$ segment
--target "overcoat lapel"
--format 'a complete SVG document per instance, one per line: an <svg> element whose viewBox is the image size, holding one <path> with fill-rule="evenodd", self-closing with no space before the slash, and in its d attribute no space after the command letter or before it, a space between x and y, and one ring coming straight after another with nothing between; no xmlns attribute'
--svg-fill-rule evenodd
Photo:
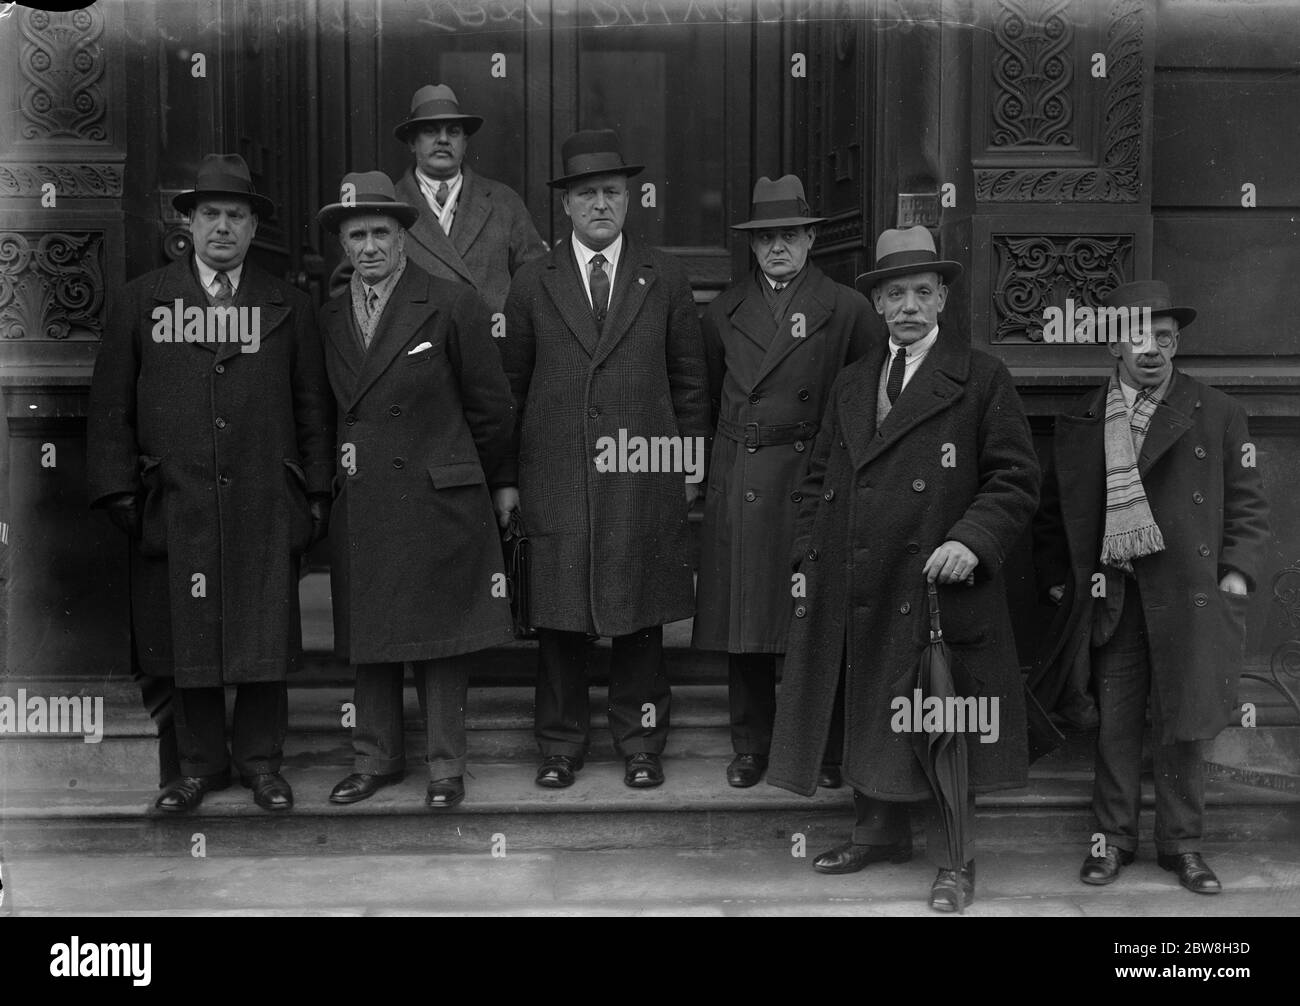
<svg viewBox="0 0 1300 1006"><path fill-rule="evenodd" d="M831 319L835 300L835 284L810 263L790 305L790 317L779 320L777 334L770 342L762 365L755 381L755 386L780 365L786 357L812 340L814 336ZM804 335L797 337L793 334L791 317L803 315Z"/></svg>
<svg viewBox="0 0 1300 1006"><path fill-rule="evenodd" d="M400 278L387 303L364 357L348 408L353 407L407 346L409 333L425 325L437 308L430 298L427 281L419 270L408 267Z"/></svg>
<svg viewBox="0 0 1300 1006"><path fill-rule="evenodd" d="M570 240L564 239L551 251L549 266L541 275L541 283L559 312L566 327L581 344L589 356L594 354L598 339L598 334L588 298L582 285Z"/></svg>
<svg viewBox="0 0 1300 1006"><path fill-rule="evenodd" d="M241 281L232 303L234 307L259 307L259 341L265 341L289 315L290 310L281 293L261 270L246 261L241 277ZM176 300L180 300L183 307L197 306L205 311L211 304L197 278L192 260L184 259L173 263L165 269L154 291L154 300L171 308ZM220 343L203 341L188 344L214 354L219 363L242 353L237 333L233 342ZM184 341L179 332L174 334L176 341Z"/></svg>
<svg viewBox="0 0 1300 1006"><path fill-rule="evenodd" d="M608 356L631 327L656 279L653 263L648 256L640 254L640 249L625 236L625 244L611 294L611 304L599 336L594 362L599 362Z"/></svg>
<svg viewBox="0 0 1300 1006"><path fill-rule="evenodd" d="M433 216L423 193L414 177L412 168L407 171L395 186L395 191L400 201L410 204L420 210L418 218L408 230L409 238L417 243L431 255L441 261L469 284L474 285L475 281L457 248L445 233L437 219Z"/></svg>
<svg viewBox="0 0 1300 1006"><path fill-rule="evenodd" d="M1196 399L1195 388L1176 370L1167 393L1153 413L1138 461L1139 476L1144 478L1154 465L1193 424L1191 413L1199 403Z"/></svg>
<svg viewBox="0 0 1300 1006"><path fill-rule="evenodd" d="M350 373L345 395L338 396L352 401L352 392L364 360L364 351L356 335L356 330L352 315L353 309L350 289L345 295L330 300L321 309L322 336L336 351Z"/></svg>
<svg viewBox="0 0 1300 1006"><path fill-rule="evenodd" d="M491 202L489 195L482 182L469 168L463 168L461 188L453 221L450 239L459 258L463 261L474 241L482 230L490 214Z"/></svg>
<svg viewBox="0 0 1300 1006"><path fill-rule="evenodd" d="M757 384L762 365L763 356L778 336L778 326L758 284L763 281L756 270L751 272L740 288L742 292L729 315L732 327L756 347L758 353L753 355L757 364L745 377L746 387L751 388ZM751 354L740 354L743 359L748 359Z"/></svg>

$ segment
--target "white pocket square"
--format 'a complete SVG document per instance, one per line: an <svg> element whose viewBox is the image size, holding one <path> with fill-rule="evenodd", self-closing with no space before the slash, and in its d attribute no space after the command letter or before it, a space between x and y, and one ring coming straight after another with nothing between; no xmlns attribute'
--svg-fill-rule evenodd
<svg viewBox="0 0 1300 1006"><path fill-rule="evenodd" d="M432 348L432 342L424 341L413 349L409 351L406 355L413 355Z"/></svg>

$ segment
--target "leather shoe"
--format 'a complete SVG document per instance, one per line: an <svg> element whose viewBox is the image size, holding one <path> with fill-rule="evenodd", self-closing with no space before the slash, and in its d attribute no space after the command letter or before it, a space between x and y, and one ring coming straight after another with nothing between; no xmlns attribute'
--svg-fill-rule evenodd
<svg viewBox="0 0 1300 1006"><path fill-rule="evenodd" d="M658 754L643 752L626 757L624 784L633 788L654 788L664 783L664 773Z"/></svg>
<svg viewBox="0 0 1300 1006"><path fill-rule="evenodd" d="M1110 884L1118 878L1121 868L1134 862L1134 853L1108 844L1104 855L1099 857L1090 855L1085 860L1080 870L1080 879L1083 883L1098 886Z"/></svg>
<svg viewBox="0 0 1300 1006"><path fill-rule="evenodd" d="M403 778L404 772L396 772L387 774L361 773L352 773L339 782L330 793L329 802L336 804L351 804L367 799L383 787L399 782Z"/></svg>
<svg viewBox="0 0 1300 1006"><path fill-rule="evenodd" d="M1158 865L1166 871L1177 872L1180 884L1193 893L1211 895L1220 893L1223 887L1216 876L1197 851L1173 854L1160 854L1157 858Z"/></svg>
<svg viewBox="0 0 1300 1006"><path fill-rule="evenodd" d="M766 756L753 754L737 754L729 764L726 771L726 777L730 786L738 788L747 788L756 785L760 780L767 766L768 760Z"/></svg>
<svg viewBox="0 0 1300 1006"><path fill-rule="evenodd" d="M551 755L544 758L535 778L536 785L547 788L565 788L573 784L576 772L583 768L583 759L564 755Z"/></svg>
<svg viewBox="0 0 1300 1006"><path fill-rule="evenodd" d="M230 785L229 775L213 775L211 776L184 776L174 781L156 800L155 807L160 810L173 813L187 812L199 807L206 792L224 790Z"/></svg>
<svg viewBox="0 0 1300 1006"><path fill-rule="evenodd" d="M818 788L839 789L843 783L841 769L838 765L824 764L820 767L817 783Z"/></svg>
<svg viewBox="0 0 1300 1006"><path fill-rule="evenodd" d="M241 782L247 788L252 789L255 803L266 811L287 811L293 807L294 800L292 791L289 785L278 772L256 774L250 777L242 777Z"/></svg>
<svg viewBox="0 0 1300 1006"><path fill-rule="evenodd" d="M466 793L462 777L452 777L432 781L427 785L426 806L437 809L443 809L453 807L463 801Z"/></svg>
<svg viewBox="0 0 1300 1006"><path fill-rule="evenodd" d="M962 912L974 901L975 867L972 859L960 870L940 868L931 888L929 904L932 909L942 912Z"/></svg>
<svg viewBox="0 0 1300 1006"><path fill-rule="evenodd" d="M903 863L909 861L912 855L912 847L910 838L902 842L885 845L859 845L851 842L845 843L817 856L814 860L812 866L815 871L825 874L846 874L859 871L871 863L887 861L893 863Z"/></svg>

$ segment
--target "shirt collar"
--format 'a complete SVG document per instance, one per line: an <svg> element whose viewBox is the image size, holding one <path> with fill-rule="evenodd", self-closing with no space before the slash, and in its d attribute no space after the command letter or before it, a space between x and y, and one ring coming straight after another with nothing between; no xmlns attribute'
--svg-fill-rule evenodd
<svg viewBox="0 0 1300 1006"><path fill-rule="evenodd" d="M906 349L905 362L910 363L926 354L937 339L939 325L935 324L926 336L906 347L896 342L893 336L889 336L890 357L894 357L899 349Z"/></svg>
<svg viewBox="0 0 1300 1006"><path fill-rule="evenodd" d="M206 264L196 253L194 258L200 282L205 291L210 291L218 270ZM242 277L243 261L236 268L224 270L232 285L232 291L237 291Z"/></svg>
<svg viewBox="0 0 1300 1006"><path fill-rule="evenodd" d="M431 192L435 193L439 185L444 182L448 185L449 197L457 193L461 185L464 173L460 171L451 179L434 179L424 174L421 170L417 168L415 174L422 187L426 188Z"/></svg>
<svg viewBox="0 0 1300 1006"><path fill-rule="evenodd" d="M598 253L581 242L577 237L576 232L571 235L571 244L584 276L590 273L590 261ZM607 247L599 252L605 258L611 275L617 267L624 241L621 231L617 238Z"/></svg>
<svg viewBox="0 0 1300 1006"><path fill-rule="evenodd" d="M795 283L803 273L803 269L790 278L783 280L775 280L769 276L759 266L759 272L766 281L770 289L777 293L777 284L780 283L783 287L787 287Z"/></svg>

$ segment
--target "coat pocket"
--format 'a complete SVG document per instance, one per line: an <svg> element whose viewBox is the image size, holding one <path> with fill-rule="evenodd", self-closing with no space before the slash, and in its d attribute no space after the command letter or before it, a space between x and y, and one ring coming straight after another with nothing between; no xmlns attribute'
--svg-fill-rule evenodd
<svg viewBox="0 0 1300 1006"><path fill-rule="evenodd" d="M311 544L312 524L305 471L299 461L284 457L283 462L286 472L286 479L289 485L290 529L291 553L296 555L305 551Z"/></svg>
<svg viewBox="0 0 1300 1006"><path fill-rule="evenodd" d="M485 484L486 480L481 464L476 461L471 461L428 466L428 471L435 489L444 489Z"/></svg>
<svg viewBox="0 0 1300 1006"><path fill-rule="evenodd" d="M167 533L165 495L162 482L161 457L139 455L138 460L140 478L143 486L143 498L141 502L141 538L139 547L141 555L153 558L164 558L167 553Z"/></svg>

